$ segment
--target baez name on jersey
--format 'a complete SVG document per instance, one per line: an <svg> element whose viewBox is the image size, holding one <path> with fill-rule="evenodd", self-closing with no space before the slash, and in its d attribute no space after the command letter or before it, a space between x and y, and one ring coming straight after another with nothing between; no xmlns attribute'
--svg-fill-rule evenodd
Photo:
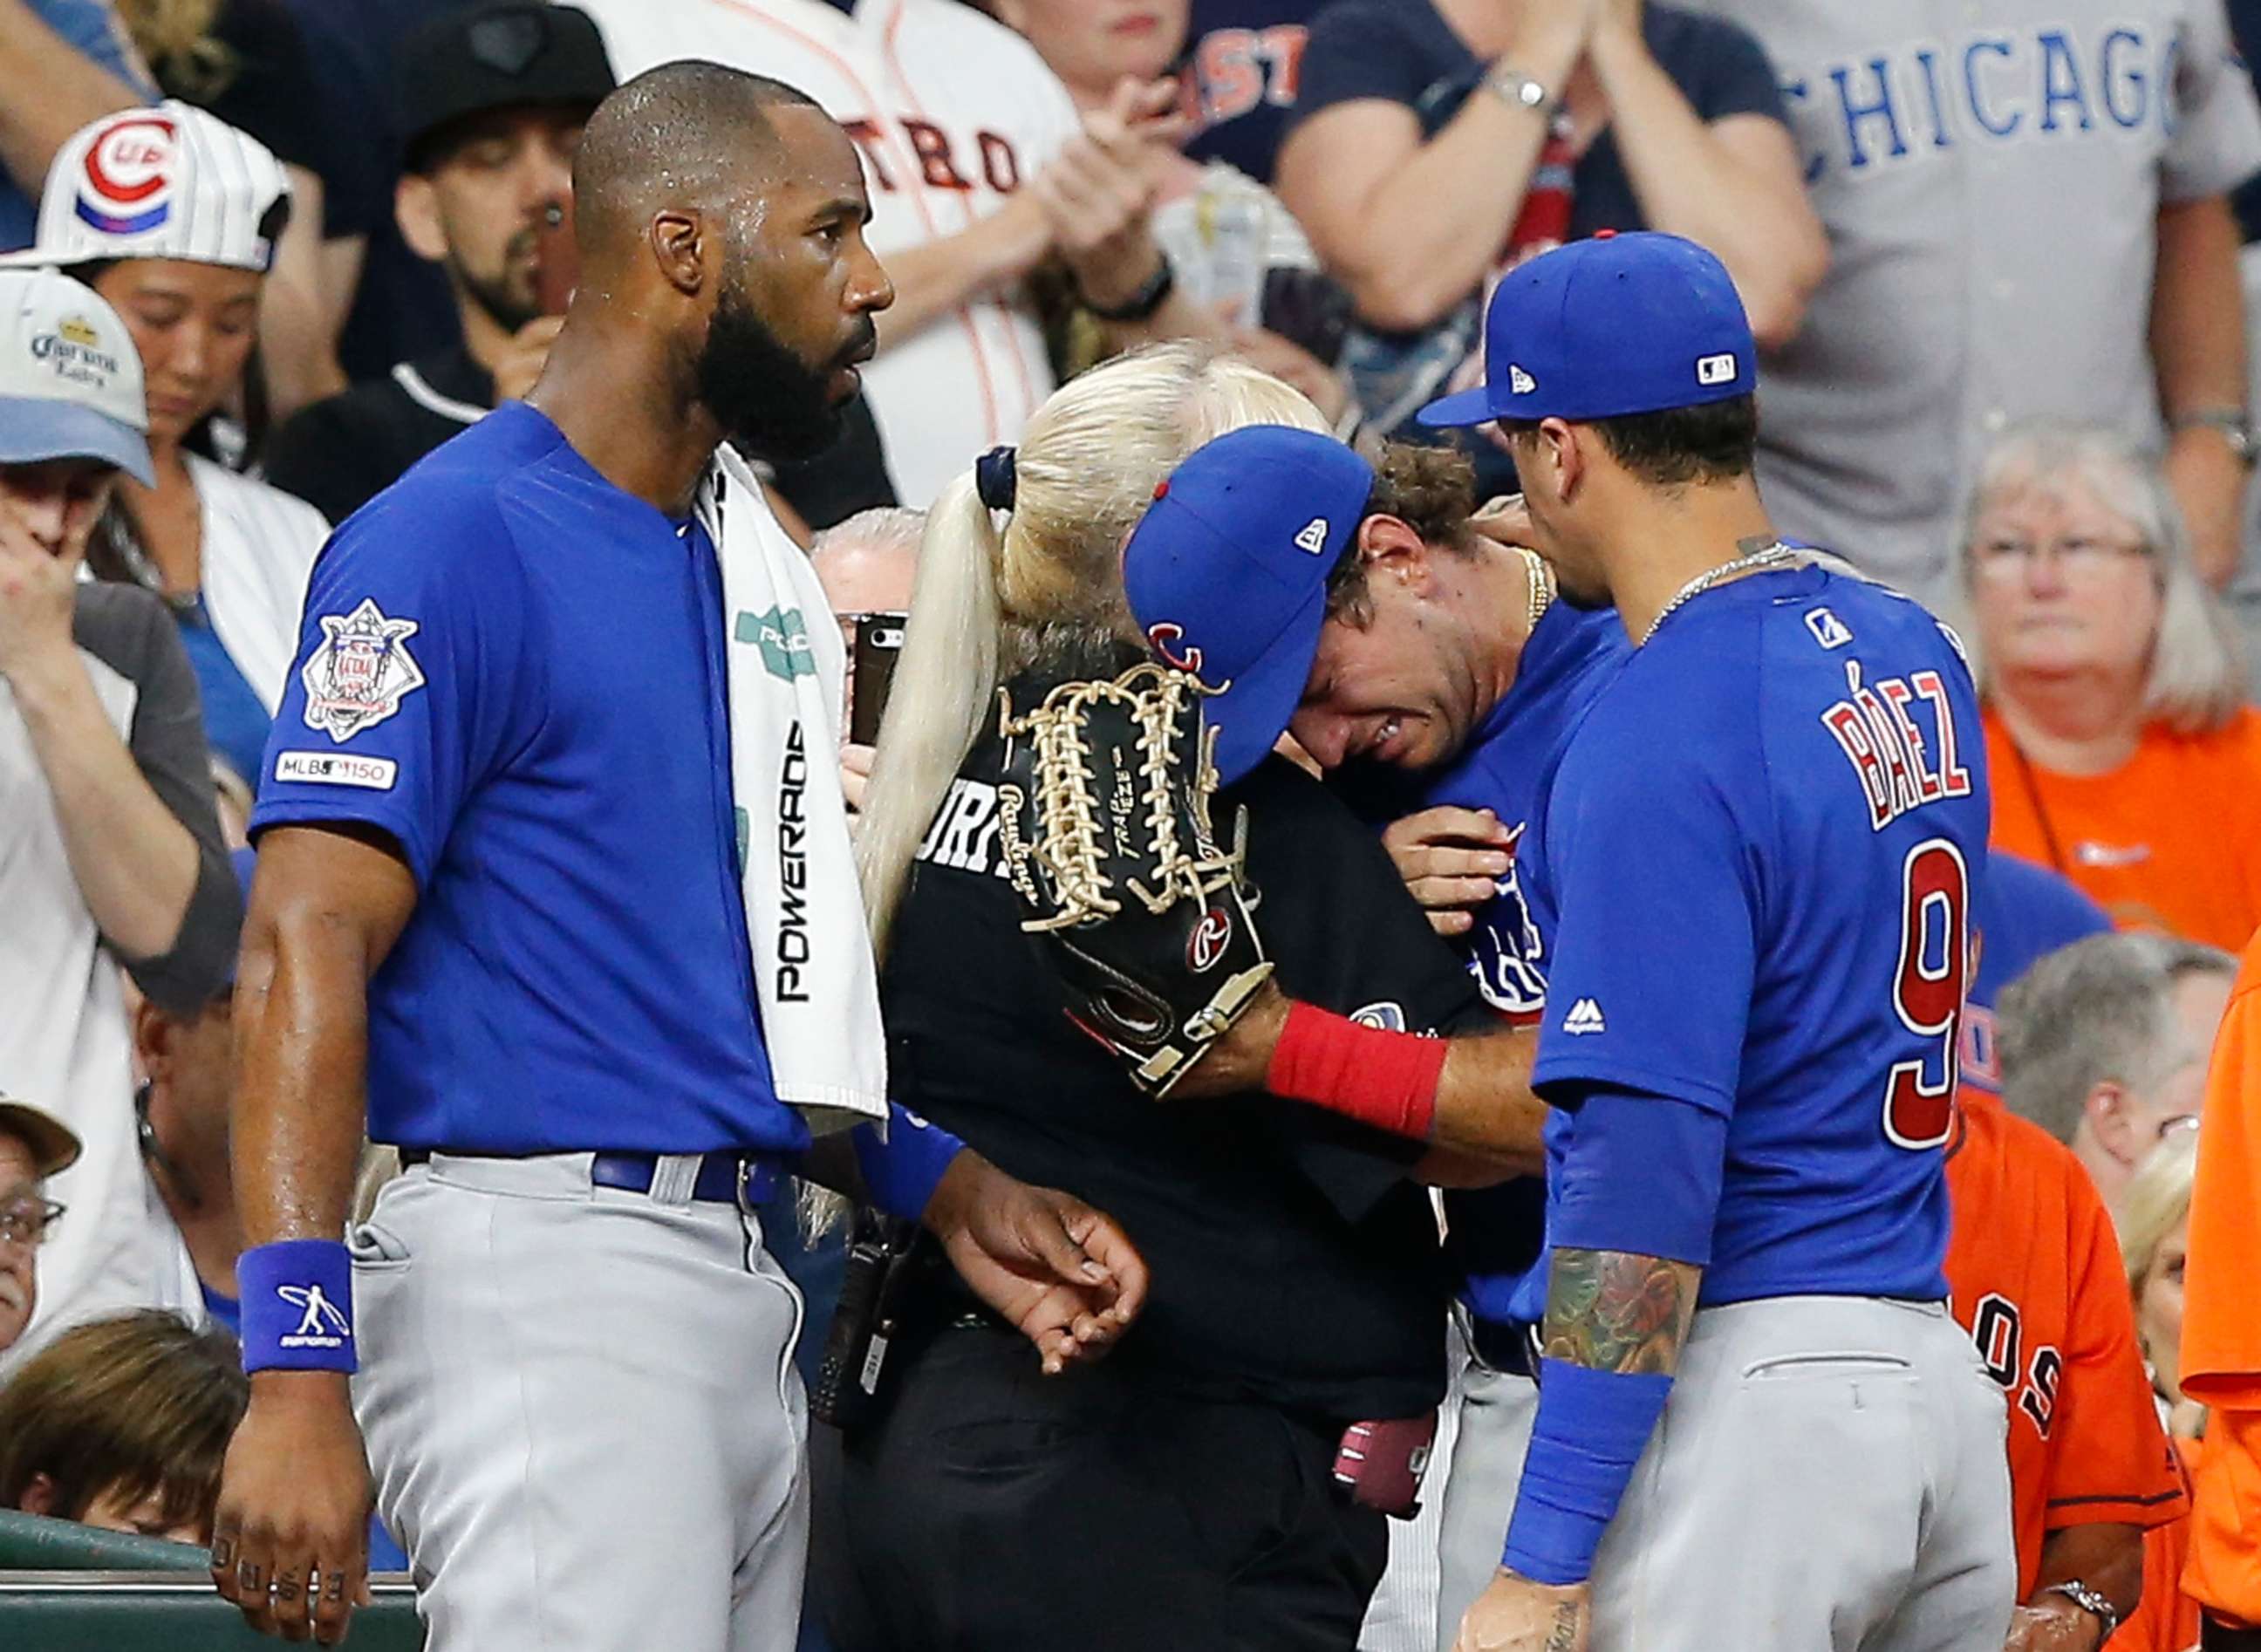
<svg viewBox="0 0 2261 1652"><path fill-rule="evenodd" d="M1938 801L1967 797L1972 789L1970 773L1958 761L1959 740L1946 686L1938 671L1920 671L1906 678L1887 677L1865 684L1858 660L1845 662L1848 693L1821 714L1821 721L1854 767L1867 798L1872 830L1879 830L1911 809ZM1911 710L1920 701L1928 705L1936 736L1935 745L1926 738Z"/></svg>

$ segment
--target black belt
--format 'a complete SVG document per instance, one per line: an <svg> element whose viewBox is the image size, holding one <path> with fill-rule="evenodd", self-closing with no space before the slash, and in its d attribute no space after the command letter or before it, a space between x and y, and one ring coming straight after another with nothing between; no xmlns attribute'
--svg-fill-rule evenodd
<svg viewBox="0 0 2261 1652"><path fill-rule="evenodd" d="M2233 1627L2220 1623L2209 1617L2203 1620L2200 1644L2203 1652L2261 1652L2261 1630Z"/></svg>
<svg viewBox="0 0 2261 1652"><path fill-rule="evenodd" d="M789 1173L783 1161L775 1156L718 1152L703 1154L690 1195L693 1201L736 1204L742 1196L750 1206L766 1203ZM660 1155L638 1153L600 1153L593 1155L590 1176L592 1185L649 1195L657 1174ZM404 1167L427 1163L434 1149L403 1148L399 1155ZM503 1157L506 1155L451 1155L468 1157Z"/></svg>
<svg viewBox="0 0 2261 1652"><path fill-rule="evenodd" d="M1493 1321L1469 1315L1468 1321L1470 1343L1480 1361L1495 1372L1536 1379L1539 1371L1538 1326L1521 1321Z"/></svg>

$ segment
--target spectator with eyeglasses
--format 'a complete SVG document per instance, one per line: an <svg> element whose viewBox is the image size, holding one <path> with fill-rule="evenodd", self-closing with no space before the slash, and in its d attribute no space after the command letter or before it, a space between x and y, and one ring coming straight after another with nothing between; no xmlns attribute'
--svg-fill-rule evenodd
<svg viewBox="0 0 2261 1652"><path fill-rule="evenodd" d="M19 1341L38 1306L35 1253L62 1216L66 1207L45 1196L46 1181L79 1159L83 1146L77 1135L55 1117L29 1103L0 1095L0 1354Z"/></svg>
<svg viewBox="0 0 2261 1652"><path fill-rule="evenodd" d="M1963 628L1982 689L1994 804L1992 847L2051 867L2101 905L2121 928L2156 930L2234 951L2261 924L2261 713L2243 703L2244 678L2231 624L2196 573L2181 515L2161 470L2119 435L2096 427L2033 426L2011 435L1988 455L1977 479L1963 540L1963 583L1973 622Z"/></svg>
<svg viewBox="0 0 2261 1652"><path fill-rule="evenodd" d="M2228 1002L2236 960L2219 949L2152 935L2117 933L2092 936L2046 956L2002 992L1996 1010L2005 1103L2073 1150L2118 1224L2129 1183L2162 1142L2195 1124L2204 1091L2207 1057Z"/></svg>

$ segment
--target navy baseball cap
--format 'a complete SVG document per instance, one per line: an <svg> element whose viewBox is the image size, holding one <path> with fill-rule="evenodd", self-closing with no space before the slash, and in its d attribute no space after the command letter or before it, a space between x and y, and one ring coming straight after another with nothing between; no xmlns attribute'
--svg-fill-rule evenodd
<svg viewBox="0 0 2261 1652"><path fill-rule="evenodd" d="M1755 385L1755 348L1747 314L1724 265L1710 252L1684 238L1653 232L1604 233L1537 255L1501 279L1489 305L1485 342L1486 383L1439 399L1419 410L1418 422L1434 427L1471 427L1497 419L1592 420L1712 403L1751 393Z"/></svg>
<svg viewBox="0 0 2261 1652"><path fill-rule="evenodd" d="M1123 549L1123 578L1130 607L1155 651L1217 692L1202 702L1204 721L1217 730L1215 756L1221 780L1229 785L1256 767L1285 729L1303 694L1324 621L1327 577L1355 538L1375 485L1375 472L1363 458L1334 437L1286 427L1256 426L1218 436L1189 456L1161 486Z"/></svg>

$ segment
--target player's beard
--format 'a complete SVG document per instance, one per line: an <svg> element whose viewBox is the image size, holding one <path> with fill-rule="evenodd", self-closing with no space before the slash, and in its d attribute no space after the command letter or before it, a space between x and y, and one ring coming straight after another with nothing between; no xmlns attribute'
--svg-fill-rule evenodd
<svg viewBox="0 0 2261 1652"><path fill-rule="evenodd" d="M735 280L721 291L696 367L698 397L740 449L768 459L792 461L813 457L831 445L842 433L843 404L836 405L830 393L834 373L868 349L873 327L867 316L856 339L819 367L814 367L776 334Z"/></svg>

